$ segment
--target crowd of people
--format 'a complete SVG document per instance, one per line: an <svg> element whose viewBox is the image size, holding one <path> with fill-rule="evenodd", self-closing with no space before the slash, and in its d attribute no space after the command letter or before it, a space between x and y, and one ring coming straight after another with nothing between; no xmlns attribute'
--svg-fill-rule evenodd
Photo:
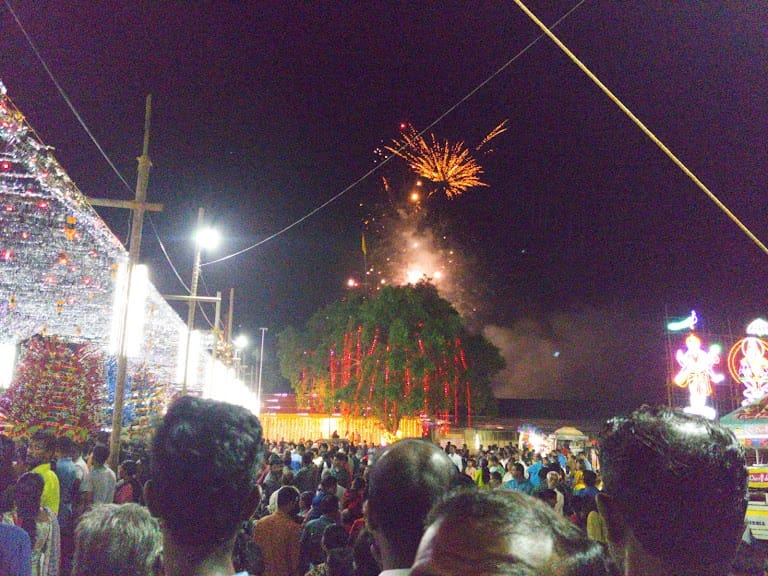
<svg viewBox="0 0 768 576"><path fill-rule="evenodd" d="M215 401L183 396L172 404L155 431L151 446L123 459L117 475L106 465L110 450L101 442L85 450L68 438L37 432L25 446L0 435L0 574L47 576L190 576L480 576L574 575L597 576L751 576L764 573L762 550L744 541L748 474L743 450L732 434L715 423L668 408L643 408L607 423L599 439L599 464L587 454L539 454L512 446L491 446L471 454L465 445L440 445L421 439L403 439L383 448L340 441L270 442L264 439L258 418L243 408Z"/></svg>

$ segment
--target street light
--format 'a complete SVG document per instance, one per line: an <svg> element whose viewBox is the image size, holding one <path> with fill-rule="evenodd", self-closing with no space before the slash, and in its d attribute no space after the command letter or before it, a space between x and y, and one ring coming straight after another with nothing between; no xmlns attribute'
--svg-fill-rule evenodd
<svg viewBox="0 0 768 576"><path fill-rule="evenodd" d="M195 250L192 281L190 291L190 297L188 303L187 334L185 350L184 366L182 386L182 395L187 393L189 375L190 347L191 339L194 328L195 313L197 304L196 300L198 283L201 264L201 249L214 249L219 241L219 235L215 230L203 227L204 208L199 208L198 215L198 219L195 236Z"/></svg>
<svg viewBox="0 0 768 576"><path fill-rule="evenodd" d="M248 337L244 334L239 334L233 341L233 345L235 349L235 355L234 359L235 369L235 378L239 380L241 371L242 361L242 351L248 346L249 342Z"/></svg>

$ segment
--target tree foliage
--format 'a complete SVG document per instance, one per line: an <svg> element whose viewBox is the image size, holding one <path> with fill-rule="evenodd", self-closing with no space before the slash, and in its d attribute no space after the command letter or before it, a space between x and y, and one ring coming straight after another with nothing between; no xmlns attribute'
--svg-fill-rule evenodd
<svg viewBox="0 0 768 576"><path fill-rule="evenodd" d="M278 353L282 373L291 383L301 402L326 411L339 410L343 413L377 417L391 433L396 430L400 417L421 415L457 423L472 413L483 413L492 407L493 399L490 388L490 378L505 366L498 350L481 335L471 334L466 330L459 315L431 284L420 283L414 286L385 287L370 298L354 296L332 304L314 314L301 331L290 327L278 336Z"/></svg>

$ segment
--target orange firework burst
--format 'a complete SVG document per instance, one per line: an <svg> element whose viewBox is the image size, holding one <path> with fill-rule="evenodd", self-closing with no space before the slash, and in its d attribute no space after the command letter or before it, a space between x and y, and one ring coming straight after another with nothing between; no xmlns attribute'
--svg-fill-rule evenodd
<svg viewBox="0 0 768 576"><path fill-rule="evenodd" d="M428 140L409 125L404 129L400 139L394 139L392 145L385 147L388 151L405 160L413 172L432 183L433 187L429 194L430 196L440 190L449 198L460 195L471 188L488 186L480 178L483 173L483 169L471 153L470 149L462 142L438 141L433 133ZM494 138L507 129L505 120L485 137L475 149L478 151Z"/></svg>

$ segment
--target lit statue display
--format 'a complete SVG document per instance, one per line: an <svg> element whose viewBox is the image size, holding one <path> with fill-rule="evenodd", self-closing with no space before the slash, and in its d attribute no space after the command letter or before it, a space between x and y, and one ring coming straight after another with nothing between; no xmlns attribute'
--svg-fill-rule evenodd
<svg viewBox="0 0 768 576"><path fill-rule="evenodd" d="M718 383L723 381L724 375L715 372L714 368L720 361L720 347L716 345L710 346L709 350L704 350L700 339L694 334L690 334L685 341L686 348L677 350L676 359L681 368L673 380L675 384L681 387L687 387L689 391L689 405L684 411L701 415L713 419L715 415L714 409L706 404L708 398L712 393L712 382Z"/></svg>
<svg viewBox="0 0 768 576"><path fill-rule="evenodd" d="M731 375L745 386L744 395L745 399L744 403L749 404L764 397L768 391L768 347L764 339L754 336L748 336L736 342L729 353L728 364Z"/></svg>

